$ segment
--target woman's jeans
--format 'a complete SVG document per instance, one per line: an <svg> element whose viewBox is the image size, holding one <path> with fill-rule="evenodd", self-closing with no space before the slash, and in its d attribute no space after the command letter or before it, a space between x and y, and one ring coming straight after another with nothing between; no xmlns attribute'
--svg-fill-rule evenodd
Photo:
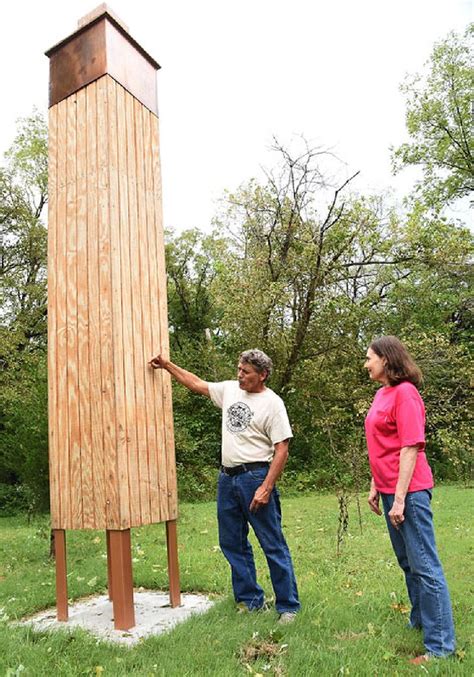
<svg viewBox="0 0 474 677"><path fill-rule="evenodd" d="M431 492L426 490L407 493L405 501L404 521L397 530L391 525L388 515L394 500L394 494L381 494L391 542L399 564L405 574L407 588L412 607L410 621L412 627L422 628L426 652L434 656L446 656L455 650L455 638L450 598L442 567L437 552L435 540L431 507Z"/></svg>
<svg viewBox="0 0 474 677"><path fill-rule="evenodd" d="M243 602L250 609L257 609L263 606L264 594L256 579L256 572L252 548L248 540L249 527L250 523L265 554L275 595L275 606L279 613L298 611L300 607L295 576L290 553L281 529L281 511L278 491L274 487L268 504L251 513L249 507L256 490L264 482L268 468L259 468L234 476L229 476L220 471L218 483L217 505L220 547L231 567L234 596L237 602Z"/></svg>

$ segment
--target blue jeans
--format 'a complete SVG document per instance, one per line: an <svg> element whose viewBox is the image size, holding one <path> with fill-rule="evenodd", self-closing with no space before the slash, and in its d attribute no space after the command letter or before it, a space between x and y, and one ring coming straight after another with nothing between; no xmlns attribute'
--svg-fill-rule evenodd
<svg viewBox="0 0 474 677"><path fill-rule="evenodd" d="M410 626L422 628L425 648L428 654L439 657L446 656L455 650L455 638L450 598L441 563L438 556L435 540L431 507L431 492L426 490L407 493L405 504L404 521L397 530L391 525L388 515L394 500L394 494L381 494L391 542L399 564L404 572L411 605Z"/></svg>
<svg viewBox="0 0 474 677"><path fill-rule="evenodd" d="M259 468L234 476L229 476L220 471L218 483L217 508L220 547L231 567L233 591L236 602L244 602L249 609L257 609L262 607L264 600L264 594L256 579L256 572L252 548L248 540L249 527L250 523L265 554L275 595L275 606L279 613L298 611L300 607L296 582L290 553L281 528L281 511L278 491L274 487L268 504L251 514L249 507L255 492L265 479L268 468Z"/></svg>

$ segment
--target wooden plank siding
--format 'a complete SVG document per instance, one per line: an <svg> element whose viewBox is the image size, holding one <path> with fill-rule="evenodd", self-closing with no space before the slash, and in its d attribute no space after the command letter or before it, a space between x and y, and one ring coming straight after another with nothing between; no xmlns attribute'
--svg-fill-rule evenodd
<svg viewBox="0 0 474 677"><path fill-rule="evenodd" d="M57 379L57 436L58 464L57 471L58 475L57 488L59 495L60 512L57 518L53 515L52 521L56 529L63 529L71 524L70 509L71 497L69 467L70 463L67 394L68 382L67 359L66 287L67 283L66 269L67 253L66 226L66 141L67 119L67 104L65 100L58 104L57 147L57 184L56 249L57 257L55 261L49 261L50 273L52 266L56 266L56 297L52 301L56 306L56 341L57 357L56 361Z"/></svg>
<svg viewBox="0 0 474 677"><path fill-rule="evenodd" d="M169 354L163 232L161 212L161 187L158 118L107 74L49 109L49 197L48 332L50 481L52 525L54 529L104 528L117 530L177 518L177 499L170 376L148 368L148 360L158 352Z"/></svg>
<svg viewBox="0 0 474 677"><path fill-rule="evenodd" d="M116 430L117 470L117 482L120 489L118 497L119 507L120 528L126 528L130 523L130 497L128 473L128 453L126 419L126 397L125 393L124 356L122 309L122 295L121 240L119 183L118 172L118 147L120 143L118 136L116 82L111 78L106 78L109 121L108 128L109 154L109 212L112 237L111 259L112 292L114 320L112 328L113 334L114 356L114 375L116 414L115 424Z"/></svg>
<svg viewBox="0 0 474 677"><path fill-rule="evenodd" d="M159 145L159 132L158 119L154 118L151 125L151 149L153 161L153 175L155 218L153 233L156 237L156 247L153 253L156 262L159 316L157 324L161 329L160 343L162 353L169 358L169 336L167 328L167 295L160 292L166 288L166 280L164 235L162 219L161 168ZM168 519L175 519L177 515L177 507L176 474L173 417L166 414L172 410L172 401L171 378L168 372L162 372L162 384L161 395L157 400L162 402L164 438L164 447L166 454L164 461L166 468L166 489L164 479L160 482L161 495L161 508L173 516Z"/></svg>
<svg viewBox="0 0 474 677"><path fill-rule="evenodd" d="M77 197L76 204L77 248L77 305L78 309L77 320L78 363L82 368L78 370L79 378L78 388L79 392L79 416L81 424L81 442L80 446L83 523L85 527L91 528L94 523L93 476L92 458L91 413L91 403L89 361L89 329L88 298L89 291L88 278L88 244L87 197L87 146L86 123L87 105L86 90L82 89L77 94L77 154Z"/></svg>
<svg viewBox="0 0 474 677"><path fill-rule="evenodd" d="M165 448L165 440L163 416L163 408L161 398L162 374L160 370L154 373L148 372L146 376L147 399L154 404L147 411L149 417L148 424L151 435L156 435L150 447L150 481L151 503L151 518L153 522L162 520L161 514L167 515L167 511L162 511L160 501L162 495L163 487L160 481L163 476L163 471L166 477L166 456L158 451ZM151 320L148 327L149 335L143 339L150 341L152 345L161 346L161 335L158 311L158 286L157 263L153 256L156 246L156 227L153 182L153 162L152 155L149 151L144 154L143 172L145 212L144 217L146 225L146 252L145 263L148 269L149 313ZM143 143L145 149L151 149L151 113L146 109L142 109L143 121Z"/></svg>
<svg viewBox="0 0 474 677"><path fill-rule="evenodd" d="M57 324L57 306L54 302L48 309L48 412L50 493L51 513L54 521L61 514L60 499L60 493L58 484L60 472L60 452L58 442L58 408L57 403L58 381L57 358L58 345ZM48 160L49 169L48 206L49 235L48 240L48 290L49 298L56 299L57 279L57 237L58 185L58 105L49 110L49 137ZM52 529L58 528L53 520Z"/></svg>
<svg viewBox="0 0 474 677"><path fill-rule="evenodd" d="M100 311L99 306L98 203L97 129L97 83L92 83L89 87L85 88L87 101L86 123L87 135L87 189L88 247L88 306L89 328L89 367L91 410L91 434L92 442L91 463L93 470L94 522L101 524L105 522L105 500L102 422L101 389ZM81 365L82 370L86 365Z"/></svg>

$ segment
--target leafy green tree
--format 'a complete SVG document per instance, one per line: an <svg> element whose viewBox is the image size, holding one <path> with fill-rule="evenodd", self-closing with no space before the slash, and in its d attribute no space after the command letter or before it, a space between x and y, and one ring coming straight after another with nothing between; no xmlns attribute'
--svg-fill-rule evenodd
<svg viewBox="0 0 474 677"><path fill-rule="evenodd" d="M286 397L296 434L289 469L306 468L315 484L343 483L362 475L365 459L360 447L363 419L374 391L361 367L366 347L375 334L394 333L404 337L440 336L440 342L453 340L457 330L454 318L462 307L466 319L472 237L466 229L430 215L422 209L403 216L386 207L380 198L365 199L348 193L346 180L330 190L320 167L321 154L309 149L296 158L280 147L282 164L263 186L253 181L228 197L228 208L221 220L221 226L231 239L227 262L213 290L222 308L221 330L226 339L224 349L229 357L248 345L257 345L271 354L277 366L271 385ZM466 404L468 388L464 379L459 398ZM437 368L436 361L425 360L428 374ZM466 366L468 355L459 349L458 360ZM461 422L451 413L445 417L447 430L448 420Z"/></svg>
<svg viewBox="0 0 474 677"><path fill-rule="evenodd" d="M167 233L166 252L166 261L168 280L168 300L171 340L173 349L182 350L185 343L198 346L209 341L209 332L217 329L219 310L213 297L213 285L219 273L219 261L222 253L226 248L225 242L218 234L204 235L195 229L185 231L174 239L171 233Z"/></svg>
<svg viewBox="0 0 474 677"><path fill-rule="evenodd" d="M408 77L402 88L407 102L406 125L410 140L395 150L393 154L394 167L398 171L406 166L413 165L421 167L423 171L423 178L418 185L418 190L428 205L439 209L447 203L470 194L474 188L474 152L473 119L474 81L472 39L474 32L474 24L470 24L463 37L451 32L445 40L435 45L425 74Z"/></svg>
<svg viewBox="0 0 474 677"><path fill-rule="evenodd" d="M174 361L210 380L221 380L226 377L226 362L218 353L221 340L220 329L220 309L214 294L214 287L222 266L222 254L226 249L225 240L216 233L207 236L194 228L174 237L169 231L166 238L166 258L168 281L168 302L171 356ZM211 402L174 384L173 399L175 427L175 440L179 490L180 498L188 500L213 498L214 488L212 479L220 457L220 414Z"/></svg>
<svg viewBox="0 0 474 677"><path fill-rule="evenodd" d="M16 332L19 340L18 348L27 348L32 341L44 347L46 335L46 277L47 231L42 220L47 198L47 134L46 123L39 113L35 113L30 117L19 121L19 130L10 149L6 154L8 165L0 170L0 241L1 245L0 274L2 280L1 321Z"/></svg>
<svg viewBox="0 0 474 677"><path fill-rule="evenodd" d="M2 492L4 503L13 505L19 496L30 507L46 507L48 500L47 465L47 451L46 296L46 278L47 234L42 220L47 198L47 131L44 119L36 111L31 117L19 121L18 132L10 149L6 154L7 164L0 169L0 268L1 290L0 333L0 376L2 383L0 398L0 483L4 484Z"/></svg>
<svg viewBox="0 0 474 677"><path fill-rule="evenodd" d="M366 200L347 194L351 178L330 189L319 164L320 153L309 149L296 158L279 147L282 160L277 179L271 174L265 186L252 182L228 197L229 208L221 225L230 233L232 246L221 279L222 300L227 294L227 303L221 302L223 330L238 340L238 346L256 343L277 357L279 368L275 381L278 389L289 389L298 365L340 349L352 333L357 338L358 324L372 304L379 301L399 278L400 272L413 257L413 252L402 245L396 215L386 210L381 200Z"/></svg>

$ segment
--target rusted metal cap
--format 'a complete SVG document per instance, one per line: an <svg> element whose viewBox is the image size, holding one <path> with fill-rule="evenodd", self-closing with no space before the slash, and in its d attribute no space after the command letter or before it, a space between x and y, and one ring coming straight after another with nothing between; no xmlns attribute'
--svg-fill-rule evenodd
<svg viewBox="0 0 474 677"><path fill-rule="evenodd" d="M156 73L160 66L131 36L126 26L112 11L106 4L102 4L78 21L78 30L52 47L46 53L50 60L50 74L49 103L50 107L106 74L112 77L151 111L158 116Z"/></svg>

